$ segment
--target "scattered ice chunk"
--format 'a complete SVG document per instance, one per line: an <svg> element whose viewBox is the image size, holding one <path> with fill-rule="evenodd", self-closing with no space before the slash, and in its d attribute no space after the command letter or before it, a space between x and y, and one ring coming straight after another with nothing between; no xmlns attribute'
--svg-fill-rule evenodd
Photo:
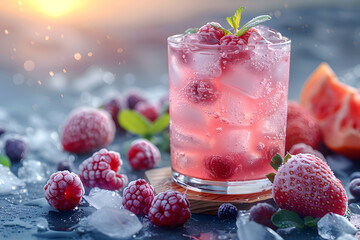
<svg viewBox="0 0 360 240"><path fill-rule="evenodd" d="M278 234L276 232L269 228L259 224L253 221L249 221L242 224L240 224L240 228L238 225L238 228L237 233L240 240L256 240L260 239L273 240L283 240L283 238Z"/></svg>
<svg viewBox="0 0 360 240"><path fill-rule="evenodd" d="M37 231L39 232L43 232L48 230L48 223L46 219L42 217L41 217L37 219L36 220Z"/></svg>
<svg viewBox="0 0 360 240"><path fill-rule="evenodd" d="M97 209L100 209L105 207L120 208L121 208L122 204L122 197L115 191L111 191L103 189L97 188L92 188L88 196L84 195L83 198L92 206Z"/></svg>
<svg viewBox="0 0 360 240"><path fill-rule="evenodd" d="M9 168L2 165L0 165L0 195L4 195L16 193L16 189L17 190L24 188L25 188L25 182L18 178L11 172Z"/></svg>
<svg viewBox="0 0 360 240"><path fill-rule="evenodd" d="M345 234L350 234L355 235L357 231L357 229L344 217L337 214L331 213L329 213L320 219L317 225L318 227L318 232L321 237L325 239L332 239L332 240L336 239L342 235Z"/></svg>
<svg viewBox="0 0 360 240"><path fill-rule="evenodd" d="M46 165L46 164L36 160L24 160L22 163L23 166L18 169L18 177L24 181L28 183L31 183L44 182L47 180L50 173Z"/></svg>
<svg viewBox="0 0 360 240"><path fill-rule="evenodd" d="M351 213L359 215L360 213L360 208L359 204L355 203L352 203L348 205L348 207L351 212Z"/></svg>
<svg viewBox="0 0 360 240"><path fill-rule="evenodd" d="M88 221L89 225L105 235L114 238L128 238L140 231L143 227L141 223L138 219L136 215L129 211L125 209L110 208L106 207L101 209L100 209L95 212L88 217Z"/></svg>
<svg viewBox="0 0 360 240"><path fill-rule="evenodd" d="M358 239L353 236L354 235L349 234L346 234L342 235L335 240L356 240Z"/></svg>

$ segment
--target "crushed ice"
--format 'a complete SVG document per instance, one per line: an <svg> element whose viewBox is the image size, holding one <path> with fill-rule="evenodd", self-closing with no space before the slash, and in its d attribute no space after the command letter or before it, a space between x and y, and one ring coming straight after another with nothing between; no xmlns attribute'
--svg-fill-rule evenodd
<svg viewBox="0 0 360 240"><path fill-rule="evenodd" d="M4 195L17 193L16 192L16 190L24 189L25 188L25 184L24 181L18 178L11 172L9 168L4 166L0 164L0 195Z"/></svg>

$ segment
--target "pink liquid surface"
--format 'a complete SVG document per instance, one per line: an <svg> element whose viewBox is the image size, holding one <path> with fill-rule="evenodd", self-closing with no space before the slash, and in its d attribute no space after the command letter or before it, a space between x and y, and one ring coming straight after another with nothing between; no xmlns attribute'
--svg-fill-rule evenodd
<svg viewBox="0 0 360 240"><path fill-rule="evenodd" d="M187 176L206 180L223 181L242 181L264 179L266 174L273 171L269 163L273 155L277 153L284 154L290 55L290 44L259 44L243 49L226 49L216 46L189 44L184 43L181 35L169 42L169 81L171 162L173 170Z"/></svg>

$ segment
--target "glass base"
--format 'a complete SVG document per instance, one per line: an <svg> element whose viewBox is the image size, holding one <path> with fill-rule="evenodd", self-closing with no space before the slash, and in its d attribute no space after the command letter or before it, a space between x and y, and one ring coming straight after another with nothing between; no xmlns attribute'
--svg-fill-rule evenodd
<svg viewBox="0 0 360 240"><path fill-rule="evenodd" d="M186 176L177 172L172 169L172 177L175 182L179 185L194 191L201 192L205 192L215 194L225 194L229 195L234 194L248 194L257 193L271 189L272 185L268 179L264 179L245 181L217 181L205 180Z"/></svg>

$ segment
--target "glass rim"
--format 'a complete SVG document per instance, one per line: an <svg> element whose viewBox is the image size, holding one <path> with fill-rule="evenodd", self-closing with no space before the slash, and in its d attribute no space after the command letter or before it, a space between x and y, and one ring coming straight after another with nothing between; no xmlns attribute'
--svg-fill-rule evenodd
<svg viewBox="0 0 360 240"><path fill-rule="evenodd" d="M177 39L179 39L183 37L188 34L181 33L183 34L176 34L168 37L167 40L168 44L180 45L193 46L201 46L201 48L216 49L220 47L223 48L231 48L233 49L237 47L241 48L241 50L245 50L253 48L257 46L271 46L276 47L290 45L292 40L287 37L285 36L282 37L286 38L286 41L277 43L268 42L264 43L264 42L253 45L237 45L239 46L231 45L225 46L217 44L212 45L210 44L204 44L191 42L189 43L182 41L177 41Z"/></svg>

